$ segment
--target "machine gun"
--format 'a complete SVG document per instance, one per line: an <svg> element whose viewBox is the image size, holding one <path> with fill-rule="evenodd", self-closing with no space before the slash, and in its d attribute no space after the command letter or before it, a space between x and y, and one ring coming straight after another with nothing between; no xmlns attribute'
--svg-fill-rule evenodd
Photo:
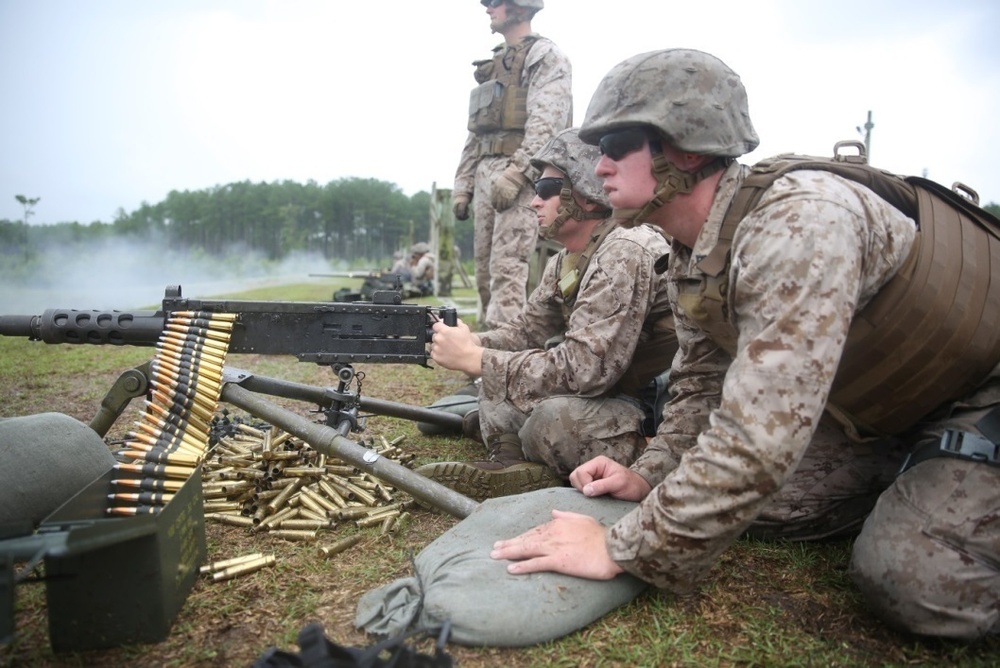
<svg viewBox="0 0 1000 668"><path fill-rule="evenodd" d="M228 313L236 315L228 352L268 355L294 355L298 360L332 367L337 379L337 388L322 388L261 376L225 365L221 399L298 437L327 455L339 457L396 485L419 500L458 517L464 517L477 505L471 500L412 471L376 456L346 437L365 428L360 413L365 412L436 424L473 435L472 425L463 426L463 417L451 413L362 396L351 388L356 379L353 363L412 363L426 365L430 326L439 320L453 326L458 320L454 308L399 303L398 296L375 302L291 302L191 299L182 297L180 286L167 286L160 311L90 311L67 309L49 309L39 316L0 316L0 336L22 336L52 344L80 344L156 346L170 313L182 312ZM150 362L123 373L105 397L90 427L103 438L131 400L149 392ZM260 394L314 403L325 416L325 426L312 422L256 395Z"/></svg>
<svg viewBox="0 0 1000 668"><path fill-rule="evenodd" d="M408 276L387 271L361 271L355 272L314 273L309 276L317 277L363 278L364 281L359 291L348 288L340 288L333 293L333 302L352 302L365 300L374 301L384 300L394 295L402 299L416 298L430 294L426 286L418 286L405 281L409 281Z"/></svg>
<svg viewBox="0 0 1000 668"><path fill-rule="evenodd" d="M379 295L377 301L344 303L217 300L183 298L180 286L168 286L159 311L92 311L51 308L36 316L0 315L0 335L25 337L51 344L76 344L157 346L175 315L198 319L224 314L233 322L226 351L234 354L291 355L300 361L329 366L335 372L337 387L317 387L261 376L225 364L221 369L219 399L297 437L325 456L340 459L406 492L422 503L463 519L478 505L474 501L347 437L350 433L364 431L363 411L462 429L463 418L455 414L360 396L360 381L352 365L358 362L427 364L432 323L457 324L456 309L402 303L398 293ZM28 559L31 567L44 559L48 569L71 568L77 576L68 585L53 585L48 595L65 597L66 619L49 623L64 648L102 646L96 643L156 640L164 635L190 589L205 550L199 482L189 481L159 515L112 520L100 519L111 472L80 492L46 520L35 534L0 535L0 600L0 636L1 640L13 632L13 561ZM132 562L154 563L165 573L160 590L143 610L143 621L155 612L154 624L125 625L126 599L116 598L107 605L115 624L98 623L100 638L76 621L95 596L91 583L108 583L112 564L123 554ZM89 427L103 438L132 399L145 396L151 390L155 360L123 372L106 396ZM313 403L325 417L322 424L278 406L263 395ZM141 586L135 578L126 589Z"/></svg>

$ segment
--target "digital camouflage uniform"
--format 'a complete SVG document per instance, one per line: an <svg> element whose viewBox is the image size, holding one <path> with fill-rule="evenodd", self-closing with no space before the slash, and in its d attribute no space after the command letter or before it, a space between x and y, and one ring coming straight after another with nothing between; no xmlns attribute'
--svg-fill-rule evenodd
<svg viewBox="0 0 1000 668"><path fill-rule="evenodd" d="M644 226L633 229L613 228L597 248L583 277L572 310L565 308L558 285L559 268L568 251L561 251L547 263L543 277L522 311L508 323L479 335L484 350L479 408L479 418L485 443L501 433L518 433L527 460L545 463L565 478L581 462L600 454L627 464L635 460L646 443L639 429L646 414L638 398L620 394L615 387L636 356L642 358L644 344L653 337L653 323L659 323L658 337L664 336L663 326L670 322L665 278L652 271L655 260L669 250L666 240L660 232ZM561 342L545 350L546 342L552 338Z"/></svg>
<svg viewBox="0 0 1000 668"><path fill-rule="evenodd" d="M921 634L969 639L1000 633L1000 466L936 455L899 473L906 454L940 442L946 428L986 436L976 423L1000 402L1000 366L979 356L968 373L983 380L962 399L932 410L921 422L904 424L894 438L862 439L848 417L827 404L839 368L850 368L853 357L842 359L849 331L863 342L869 319L852 329L857 314L879 294L905 262L917 236L914 222L866 187L826 171L802 169L776 178L736 225L716 293L707 291L705 264L722 244L722 222L750 169L732 161L758 145L740 78L714 56L693 50L673 49L636 55L613 68L595 91L579 136L590 144L625 127L647 126L681 152L713 157L725 168L693 249L674 240L666 273L680 348L670 372L670 400L655 438L631 468L653 487L637 508L606 531L608 554L625 570L661 588L678 593L690 592L706 577L720 554L742 534L800 540L860 532L852 555L851 574L874 612L894 628ZM655 195L642 209L616 212L617 217L641 220L678 194L689 193L712 165L691 174L679 170L663 153L653 149L652 174L657 180ZM996 281L996 271L969 258L970 268L955 267L968 282L957 293L996 294L983 283ZM984 324L995 321L996 298L991 297L982 308L977 332L996 337ZM936 374L958 362L960 351L943 351ZM923 370L905 367L895 371L923 384ZM957 324L933 323L942 331Z"/></svg>
<svg viewBox="0 0 1000 668"><path fill-rule="evenodd" d="M496 211L491 204L492 186L510 165L516 166L526 177L526 183L535 180L539 174L530 166L530 158L556 133L570 126L572 121L571 62L551 40L534 34L524 44L511 47L498 46L504 53L519 48L529 48L521 76L521 85L527 88L527 117L520 146L510 155L503 154L498 147L503 137L514 133L510 131L468 135L456 173L453 194L473 194L475 280L483 311L479 325L490 329L514 317L525 303L529 261L538 239L536 216L529 206L534 194L529 184L522 188L516 201L504 211Z"/></svg>
<svg viewBox="0 0 1000 668"><path fill-rule="evenodd" d="M896 626L920 633L969 637L999 631L1000 469L980 464L937 458L921 463L892 482L914 440L931 437L920 433L901 446L855 445L823 412L852 317L890 279L906 257L915 234L913 222L865 188L825 172L804 171L779 178L737 230L728 274L734 323L740 334L738 352L731 358L698 327L677 303L677 285L692 275L692 265L715 245L721 220L747 169L735 164L726 173L694 250L674 242L668 274L680 348L671 373L672 400L667 406L657 436L632 467L655 488L637 510L609 529L607 540L612 558L627 570L663 588L684 593L707 575L718 555L746 530L763 537L818 538L856 529L880 497L879 504L858 540L854 557L855 579L882 617ZM988 383L967 401L977 407L998 401L998 386ZM887 561L912 578L909 582L883 578ZM977 412L958 420L968 430ZM942 425L931 425L926 432L940 434Z"/></svg>

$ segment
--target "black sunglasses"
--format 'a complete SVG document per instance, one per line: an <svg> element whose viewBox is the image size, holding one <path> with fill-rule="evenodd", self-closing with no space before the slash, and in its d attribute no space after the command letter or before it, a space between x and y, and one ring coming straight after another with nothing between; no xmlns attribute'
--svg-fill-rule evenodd
<svg viewBox="0 0 1000 668"><path fill-rule="evenodd" d="M600 153L612 160L618 161L631 153L641 149L648 142L653 143L650 134L647 130L638 128L628 128L603 135L599 141Z"/></svg>
<svg viewBox="0 0 1000 668"><path fill-rule="evenodd" d="M557 195L559 195L563 187L564 179L557 177L546 177L538 179L534 183L535 191L537 196L543 200L547 200Z"/></svg>
<svg viewBox="0 0 1000 668"><path fill-rule="evenodd" d="M485 7L497 8L498 7L506 2L506 0L481 0L481 5Z"/></svg>

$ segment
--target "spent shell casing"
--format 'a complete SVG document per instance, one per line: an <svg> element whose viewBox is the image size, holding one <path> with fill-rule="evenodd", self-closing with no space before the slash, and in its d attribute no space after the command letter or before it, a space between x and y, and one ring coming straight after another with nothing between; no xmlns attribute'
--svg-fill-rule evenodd
<svg viewBox="0 0 1000 668"><path fill-rule="evenodd" d="M273 554L263 556L253 560L238 564L213 573L212 575L213 581L220 581L252 573L265 567L273 565L276 561L275 556Z"/></svg>
<svg viewBox="0 0 1000 668"><path fill-rule="evenodd" d="M301 507L310 511L323 515L327 512L326 508L319 504L313 499L303 493L300 487L297 500Z"/></svg>
<svg viewBox="0 0 1000 668"><path fill-rule="evenodd" d="M203 511L206 513L223 513L227 512L240 511L242 504L235 501L208 501L203 503Z"/></svg>
<svg viewBox="0 0 1000 668"><path fill-rule="evenodd" d="M355 525L360 528L379 525L386 519L393 519L399 515L400 511L398 508L387 513L377 513L355 520Z"/></svg>
<svg viewBox="0 0 1000 668"><path fill-rule="evenodd" d="M379 513L382 509L365 506L350 506L348 507L339 509L330 516L342 520L354 520L367 517Z"/></svg>
<svg viewBox="0 0 1000 668"><path fill-rule="evenodd" d="M349 482L345 485L353 494L354 498L355 498L370 506L376 506L376 501L375 496L366 490L359 487L353 483Z"/></svg>
<svg viewBox="0 0 1000 668"><path fill-rule="evenodd" d="M201 566L199 570L200 575L220 570L242 563L255 560L264 556L264 554L258 552L247 555L213 562Z"/></svg>
<svg viewBox="0 0 1000 668"><path fill-rule="evenodd" d="M292 541L310 542L317 540L317 531L313 530L294 530L276 529L268 532L268 535L285 540Z"/></svg>
<svg viewBox="0 0 1000 668"><path fill-rule="evenodd" d="M289 500L298 490L302 483L302 479L296 479L296 484L290 485L282 489L282 493L267 503L270 513L276 512L286 505Z"/></svg>
<svg viewBox="0 0 1000 668"><path fill-rule="evenodd" d="M336 510L337 506L310 487L304 486L300 488L300 493L304 498L309 500L312 504L305 504L310 508L324 515L328 511Z"/></svg>
<svg viewBox="0 0 1000 668"><path fill-rule="evenodd" d="M318 549L318 555L324 558L329 558L346 550L360 542L364 537L363 533L358 533L339 540L332 544L327 546L320 546Z"/></svg>
<svg viewBox="0 0 1000 668"><path fill-rule="evenodd" d="M311 519L323 522L328 522L330 518L323 513L319 512L307 507L299 507L299 516L304 519Z"/></svg>
<svg viewBox="0 0 1000 668"><path fill-rule="evenodd" d="M224 513L215 513L207 513L204 515L205 519L224 524L240 527L253 527L253 519L238 514Z"/></svg>
<svg viewBox="0 0 1000 668"><path fill-rule="evenodd" d="M329 520L320 520L295 518L297 519L288 519L279 521L276 526L280 529L303 530L317 530L330 528L335 525Z"/></svg>
<svg viewBox="0 0 1000 668"><path fill-rule="evenodd" d="M283 520L295 518L299 512L297 508L287 507L267 517L259 524L254 527L253 531L258 532L262 530L268 529L275 524Z"/></svg>
<svg viewBox="0 0 1000 668"><path fill-rule="evenodd" d="M281 471L285 476L296 477L320 477L326 473L326 468L310 467L286 467Z"/></svg>
<svg viewBox="0 0 1000 668"><path fill-rule="evenodd" d="M333 504L339 508L343 508L347 506L347 502L345 498L324 479L321 478L317 483L321 491Z"/></svg>

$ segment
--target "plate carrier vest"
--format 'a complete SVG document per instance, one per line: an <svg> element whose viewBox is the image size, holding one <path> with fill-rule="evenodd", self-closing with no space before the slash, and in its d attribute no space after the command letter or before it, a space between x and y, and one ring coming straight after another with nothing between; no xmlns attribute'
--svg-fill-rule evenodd
<svg viewBox="0 0 1000 668"><path fill-rule="evenodd" d="M727 304L730 251L736 228L775 180L791 170L825 170L867 187L917 223L917 234L910 252L900 270L854 318L826 408L853 438L899 434L944 404L960 399L981 384L1000 360L1000 219L978 206L978 194L958 182L952 190L925 178L900 176L870 167L860 142L838 142L832 158L784 154L755 164L725 215L716 247L695 266L703 273L702 281L680 297L682 303L711 338L731 355L735 353L738 333L730 320ZM859 155L840 155L842 146L858 147Z"/></svg>

